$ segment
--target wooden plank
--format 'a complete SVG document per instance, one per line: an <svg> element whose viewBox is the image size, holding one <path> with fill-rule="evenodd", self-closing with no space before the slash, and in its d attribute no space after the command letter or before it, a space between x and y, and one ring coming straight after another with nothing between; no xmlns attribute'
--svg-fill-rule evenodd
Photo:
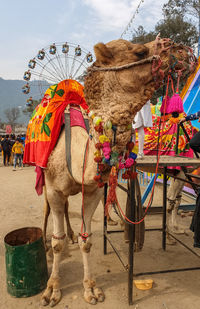
<svg viewBox="0 0 200 309"><path fill-rule="evenodd" d="M176 166L191 166L195 168L197 168L199 165L200 167L200 159L183 157L177 156L160 156L159 163L159 167ZM157 156L144 156L143 159L138 159L136 160L136 164L137 168L146 166L155 167L157 164Z"/></svg>

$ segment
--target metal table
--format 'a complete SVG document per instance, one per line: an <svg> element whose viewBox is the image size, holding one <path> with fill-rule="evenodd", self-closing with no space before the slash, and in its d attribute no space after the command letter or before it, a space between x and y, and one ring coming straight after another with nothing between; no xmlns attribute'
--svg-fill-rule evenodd
<svg viewBox="0 0 200 309"><path fill-rule="evenodd" d="M163 175L163 210L162 229L151 229L154 230L162 230L162 246L163 250L166 250L166 221L167 199L167 181L168 171L167 167L172 166L177 166L181 167L184 171L187 177L189 177L189 181L191 184L191 178L187 172L188 168L190 169L194 169L200 166L200 159L189 158L185 157L177 156L172 157L168 156L160 156L159 162L158 173ZM107 254L107 240L117 255L125 269L128 273L128 299L129 305L133 305L133 279L134 259L134 253L135 231L135 225L129 225L129 233L130 237L128 253L128 266L124 263L118 251L114 246L108 234L111 233L120 232L122 231L107 231L107 219L104 214L104 254ZM155 173L157 164L157 156L146 156L142 159L137 159L136 165L135 167L139 170L141 170ZM128 192L123 186L118 186L127 193L130 197L130 202L131 206L130 213L130 220L134 222L135 220L135 209L136 205L135 198L135 180L130 180L130 187ZM195 270L200 269L200 267L195 267L193 268L187 268L150 272L140 273L134 274L135 276L155 274L160 273L177 272L182 271ZM194 254L200 258L200 256L194 251L186 245L173 235L170 233L168 233L182 245L189 250ZM104 205L106 204L107 192L107 183L104 190ZM171 178L174 176L170 174Z"/></svg>

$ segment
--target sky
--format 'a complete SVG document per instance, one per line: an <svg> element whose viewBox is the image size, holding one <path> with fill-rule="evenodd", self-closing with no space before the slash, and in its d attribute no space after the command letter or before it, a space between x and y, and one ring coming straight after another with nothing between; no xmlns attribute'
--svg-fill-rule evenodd
<svg viewBox="0 0 200 309"><path fill-rule="evenodd" d="M55 42L70 42L79 45L89 51L93 52L93 47L96 43L101 42L105 43L119 38L125 29L141 0L42 0L0 0L0 38L1 42L0 47L0 77L4 79L23 79L23 74L27 69L27 65L29 60L37 55L38 50ZM162 7L166 0L144 0L139 9L138 13L133 21L132 26L133 31L141 24L146 31L153 30L154 26L162 17ZM130 39L125 35L124 39Z"/></svg>

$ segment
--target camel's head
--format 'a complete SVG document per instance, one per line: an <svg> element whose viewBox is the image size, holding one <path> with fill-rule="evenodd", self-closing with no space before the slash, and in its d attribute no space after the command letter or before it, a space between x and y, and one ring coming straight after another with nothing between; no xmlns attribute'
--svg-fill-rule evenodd
<svg viewBox="0 0 200 309"><path fill-rule="evenodd" d="M90 109L97 115L102 117L103 121L111 120L112 124L117 127L117 143L123 148L129 138L131 133L127 130L128 124L130 124L135 115L152 96L155 90L164 83L167 82L167 76L170 71L176 72L178 76L184 76L195 69L196 60L192 53L191 49L180 44L176 44L168 39L160 39L158 36L155 41L145 44L134 44L128 41L120 39L112 41L106 44L99 43L94 46L96 61L88 70L88 74L85 80L85 97Z"/></svg>
<svg viewBox="0 0 200 309"><path fill-rule="evenodd" d="M137 88L151 83L151 87L154 88L153 91L160 86L164 81L164 79L170 70L175 72L182 76L186 76L194 70L196 64L196 60L192 53L192 49L181 44L177 44L169 39L161 39L158 35L155 41L143 45L141 44L134 44L128 41L120 39L112 41L106 44L99 43L94 46L94 49L96 57L96 61L91 69L101 72L116 72L117 74L118 80L124 90L129 92L136 90Z"/></svg>

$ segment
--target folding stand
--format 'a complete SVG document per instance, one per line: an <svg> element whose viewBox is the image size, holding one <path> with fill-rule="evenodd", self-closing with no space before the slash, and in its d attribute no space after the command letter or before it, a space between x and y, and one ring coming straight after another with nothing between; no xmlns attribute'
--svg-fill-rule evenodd
<svg viewBox="0 0 200 309"><path fill-rule="evenodd" d="M147 229L147 231L158 231L162 230L162 246L163 250L166 250L166 219L167 197L167 166L179 166L186 169L186 166L192 166L194 169L200 165L200 160L191 158L181 157L177 157L161 156L159 163L159 174L163 174L163 210L162 229ZM128 301L129 305L133 305L133 280L134 258L135 227L135 225L129 225L129 238L130 236L128 255L128 266L124 263L118 251L114 246L109 236L108 235L112 233L121 232L123 231L107 231L107 219L104 214L104 254L107 254L107 240L118 257L123 266L128 273ZM130 180L130 189L128 190L122 186L118 185L122 190L129 194L131 207L130 214L130 220L134 222L135 220L135 209L136 205L135 196L135 180ZM155 169L157 162L157 156L147 156L142 159L138 159L136 164L137 169L151 168ZM200 269L200 267L195 267L191 268L186 268L156 271L154 272L147 272L134 274L134 276L146 275L162 273L178 272L183 271L196 270ZM200 258L200 256L194 251L173 235L174 234L169 233L169 235L178 241L178 242L195 255ZM107 185L105 185L104 196L104 205L106 204L107 192ZM186 177L188 175L185 170Z"/></svg>

